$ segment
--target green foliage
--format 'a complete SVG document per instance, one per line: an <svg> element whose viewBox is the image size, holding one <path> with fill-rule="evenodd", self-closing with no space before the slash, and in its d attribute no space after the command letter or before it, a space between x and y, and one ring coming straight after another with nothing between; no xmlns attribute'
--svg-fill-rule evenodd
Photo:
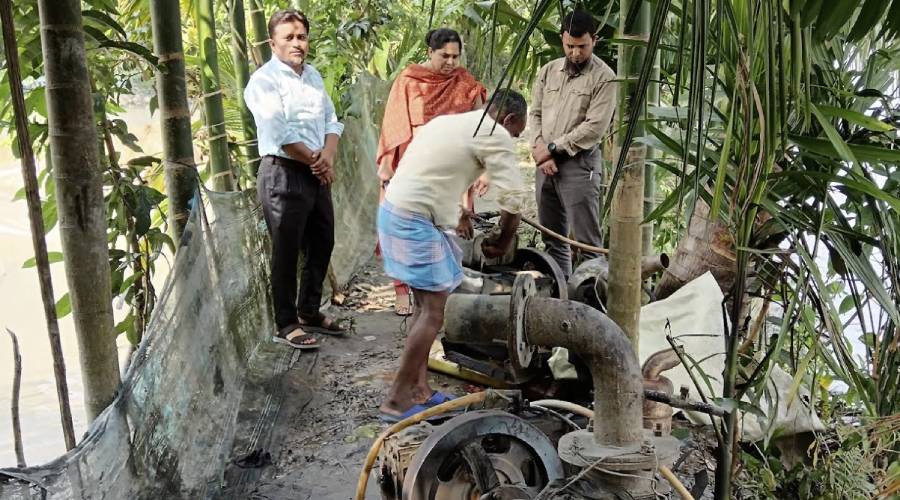
<svg viewBox="0 0 900 500"><path fill-rule="evenodd" d="M84 28L98 130L102 143L96 145L101 152L108 215L108 236L113 297L120 297L145 320L149 318L154 298L150 281L156 260L164 248L173 246L161 227L165 218L159 215L164 195L145 184L155 179L145 174L158 174L153 165L136 163L124 168L118 167L120 152L108 150L103 138L106 132L132 151L142 151L135 135L129 131L126 122L116 116L125 111L120 104L125 98L134 94L141 81L151 81L157 60L149 48L149 23L139 2L124 3L97 0L84 3ZM39 176L44 224L47 233L57 225L57 212L54 178L49 160L47 118L36 0L27 0L13 4L26 106L29 111L29 130L35 152L46 158ZM13 141L13 152L18 153L17 136L8 97L7 73L3 70L0 85L0 124ZM119 325L117 333L126 333L131 341L138 342L141 333L136 326L145 322L126 321ZM58 317L63 317L72 311L67 293L56 304ZM59 252L50 252L50 262L62 260ZM15 199L24 199L24 188L16 193ZM29 259L24 266L34 266L33 259Z"/></svg>
<svg viewBox="0 0 900 500"><path fill-rule="evenodd" d="M741 455L745 470L741 475L740 486L736 492L738 498L793 500L839 500L843 499L860 500L873 498L879 489L879 484L892 480L890 467L886 470L880 466L879 453L883 451L873 447L868 434L871 428L837 426L834 431L815 436L813 442L808 449L800 450L799 460L791 459L789 466L781 448L773 444L764 450L751 446ZM781 446L789 448L794 444L786 440Z"/></svg>

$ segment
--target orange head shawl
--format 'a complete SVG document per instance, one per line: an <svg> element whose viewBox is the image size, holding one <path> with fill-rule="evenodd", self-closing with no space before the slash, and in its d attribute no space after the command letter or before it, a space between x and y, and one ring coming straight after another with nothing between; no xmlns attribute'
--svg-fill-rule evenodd
<svg viewBox="0 0 900 500"><path fill-rule="evenodd" d="M449 74L438 73L414 63L402 71L393 84L385 108L377 154L377 161L379 165L386 156L391 156L391 169L396 170L400 158L413 137L413 129L426 123L436 116L466 112L472 110L478 97L484 102L486 98L486 89L464 68L459 67Z"/></svg>

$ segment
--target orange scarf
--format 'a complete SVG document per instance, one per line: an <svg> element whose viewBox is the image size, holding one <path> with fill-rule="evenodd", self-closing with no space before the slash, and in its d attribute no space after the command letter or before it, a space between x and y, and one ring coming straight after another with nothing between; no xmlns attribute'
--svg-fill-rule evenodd
<svg viewBox="0 0 900 500"><path fill-rule="evenodd" d="M393 84L385 108L377 154L377 164L380 165L385 157L390 157L392 170L396 171L399 161L413 137L413 130L440 115L461 113L473 110L478 96L484 103L486 99L486 88L463 68L459 67L449 74L438 73L414 63L402 71Z"/></svg>

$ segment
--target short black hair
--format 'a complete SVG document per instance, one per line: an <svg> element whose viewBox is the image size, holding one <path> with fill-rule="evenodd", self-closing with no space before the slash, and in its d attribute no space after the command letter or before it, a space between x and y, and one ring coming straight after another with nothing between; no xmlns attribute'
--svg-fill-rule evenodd
<svg viewBox="0 0 900 500"><path fill-rule="evenodd" d="M501 89L496 91L489 102L491 103L488 112L492 116L499 122L508 114L512 114L521 118L525 118L527 114L527 104L525 98L519 93L509 89Z"/></svg>
<svg viewBox="0 0 900 500"><path fill-rule="evenodd" d="M296 9L282 9L273 13L268 22L268 34L271 39L274 35L274 31L277 25L289 22L293 22L300 21L305 27L308 34L311 26L308 19L304 13Z"/></svg>
<svg viewBox="0 0 900 500"><path fill-rule="evenodd" d="M443 48L448 43L458 43L459 45L460 51L462 51L463 45L461 38L458 32L449 28L439 28L428 31L425 38L426 45L433 50L438 50Z"/></svg>
<svg viewBox="0 0 900 500"><path fill-rule="evenodd" d="M595 36L597 30L594 20L590 14L581 10L574 10L565 16L561 25L560 34L568 32L570 36L577 38L582 37L585 33Z"/></svg>

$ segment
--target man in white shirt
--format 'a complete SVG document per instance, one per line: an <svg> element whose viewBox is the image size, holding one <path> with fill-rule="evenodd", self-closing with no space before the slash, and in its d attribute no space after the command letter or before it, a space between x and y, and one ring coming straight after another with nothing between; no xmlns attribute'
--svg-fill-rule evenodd
<svg viewBox="0 0 900 500"><path fill-rule="evenodd" d="M519 93L501 91L492 102L482 124L483 110L437 117L420 128L410 144L386 190L378 215L379 240L386 274L411 286L415 303L414 314L408 328L407 341L393 385L380 409L382 420L397 421L447 400L448 396L431 390L427 380L427 355L443 322L444 308L449 294L462 280L461 253L446 233L456 228L460 215L460 201L469 186L482 174L487 173L501 209L500 235L483 243L482 251L488 258L503 255L513 241L527 193L522 182L512 138L520 135L526 125L527 107L524 99ZM459 233L468 232L460 224Z"/></svg>
<svg viewBox="0 0 900 500"><path fill-rule="evenodd" d="M325 91L322 77L314 67L305 62L309 49L309 21L303 13L294 9L276 11L269 20L268 28L273 57L253 74L244 92L245 101L256 121L261 159L257 182L258 194L272 241L271 276L277 334L274 339L298 349L316 349L319 341L305 330L339 334L343 330L336 320L320 313L323 285L334 244L334 217L330 186L335 179L333 163L343 126L337 119L332 101ZM298 254L302 250L305 255L298 297L297 276Z"/></svg>

